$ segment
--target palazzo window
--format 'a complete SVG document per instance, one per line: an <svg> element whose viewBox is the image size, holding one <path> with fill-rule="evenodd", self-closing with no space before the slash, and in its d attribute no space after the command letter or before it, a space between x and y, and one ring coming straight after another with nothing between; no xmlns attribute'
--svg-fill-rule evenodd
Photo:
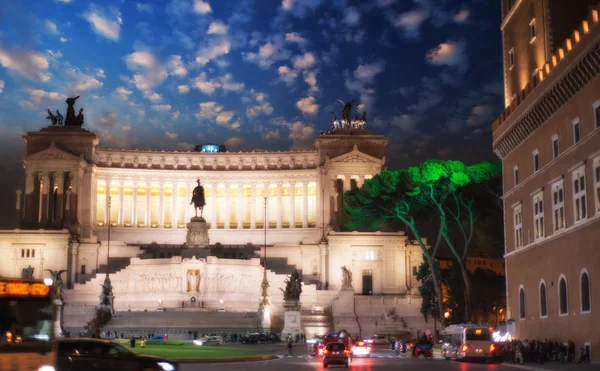
<svg viewBox="0 0 600 371"><path fill-rule="evenodd" d="M375 260L375 252L372 250L368 250L363 252L363 260Z"/></svg>
<svg viewBox="0 0 600 371"><path fill-rule="evenodd" d="M579 222L587 217L586 202L585 175L585 168L583 167L573 172L573 188L574 210L575 222Z"/></svg>
<svg viewBox="0 0 600 371"><path fill-rule="evenodd" d="M518 166L516 166L513 168L514 178L514 184L515 186L519 184L519 171Z"/></svg>
<svg viewBox="0 0 600 371"><path fill-rule="evenodd" d="M559 314L560 316L564 316L568 315L568 291L566 278L563 274L559 279Z"/></svg>
<svg viewBox="0 0 600 371"><path fill-rule="evenodd" d="M512 69L514 67L515 61L515 55L514 48L511 48L509 51L509 69Z"/></svg>
<svg viewBox="0 0 600 371"><path fill-rule="evenodd" d="M600 100L599 100L594 103L594 110L595 126L597 129L600 128Z"/></svg>
<svg viewBox="0 0 600 371"><path fill-rule="evenodd" d="M535 41L536 37L536 23L534 18L529 24L530 43L532 43Z"/></svg>
<svg viewBox="0 0 600 371"><path fill-rule="evenodd" d="M552 187L552 201L553 219L554 231L556 231L565 228L565 222L564 199L564 186L562 181L558 182L560 183L555 183Z"/></svg>
<svg viewBox="0 0 600 371"><path fill-rule="evenodd" d="M558 135L554 135L552 138L552 143L553 159L556 159L559 155L559 140Z"/></svg>
<svg viewBox="0 0 600 371"><path fill-rule="evenodd" d="M579 143L581 138L579 117L578 119L573 120L573 126L574 144L575 144Z"/></svg>
<svg viewBox="0 0 600 371"><path fill-rule="evenodd" d="M538 171L539 171L540 167L539 158L539 152L537 149L532 153L533 157L533 163L534 173Z"/></svg>
<svg viewBox="0 0 600 371"><path fill-rule="evenodd" d="M594 163L594 191L595 197L596 213L600 215L600 158L597 158Z"/></svg>
<svg viewBox="0 0 600 371"><path fill-rule="evenodd" d="M534 223L535 241L544 237L544 214L543 199L543 195L541 192L533 197L534 215Z"/></svg>
<svg viewBox="0 0 600 371"><path fill-rule="evenodd" d="M515 242L515 246L516 248L524 246L523 245L523 233L522 228L523 230L522 221L522 208L520 204L519 206L515 207L514 210L514 224Z"/></svg>
<svg viewBox="0 0 600 371"><path fill-rule="evenodd" d="M580 287L581 309L581 313L591 313L591 297L590 282L589 273L585 269L581 271L580 282Z"/></svg>
<svg viewBox="0 0 600 371"><path fill-rule="evenodd" d="M548 314L547 309L547 298L546 285L543 279L540 283L539 289L540 317L542 318L546 318Z"/></svg>
<svg viewBox="0 0 600 371"><path fill-rule="evenodd" d="M523 287L521 286L519 290L519 318L521 319L525 319L526 317L525 298L525 292Z"/></svg>

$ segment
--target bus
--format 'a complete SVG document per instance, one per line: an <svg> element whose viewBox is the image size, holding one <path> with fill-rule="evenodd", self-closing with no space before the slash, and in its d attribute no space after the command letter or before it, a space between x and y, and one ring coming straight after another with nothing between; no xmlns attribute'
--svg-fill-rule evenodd
<svg viewBox="0 0 600 371"><path fill-rule="evenodd" d="M442 356L447 360L454 359L461 360L466 359L489 360L493 359L496 351L496 347L493 340L492 334L488 327L478 327L472 324L459 324L449 326L441 332L444 342L442 348Z"/></svg>
<svg viewBox="0 0 600 371"><path fill-rule="evenodd" d="M29 370L44 371L54 371L57 353L53 327L56 314L52 304L53 296L51 288L42 281L23 279L0 278L0 370L21 371Z"/></svg>

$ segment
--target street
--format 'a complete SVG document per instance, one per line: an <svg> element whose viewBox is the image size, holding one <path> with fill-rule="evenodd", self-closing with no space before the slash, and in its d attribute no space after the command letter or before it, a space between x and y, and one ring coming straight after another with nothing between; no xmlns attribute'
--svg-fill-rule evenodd
<svg viewBox="0 0 600 371"><path fill-rule="evenodd" d="M349 368L356 371L371 370L396 370L400 369L415 370L466 371L489 370L500 371L519 370L520 368L500 364L466 363L436 359L412 359L408 357L397 357L394 352L384 347L378 347L372 354L371 358L354 358ZM281 370L324 370L321 359L309 355L309 348L304 345L295 345L293 351L294 355L290 357L283 357L284 349L283 345L249 345L264 352L272 352L280 358L271 361L218 364L181 364L181 371L204 370L262 370L266 369ZM332 366L332 369L338 368L343 369L344 367Z"/></svg>

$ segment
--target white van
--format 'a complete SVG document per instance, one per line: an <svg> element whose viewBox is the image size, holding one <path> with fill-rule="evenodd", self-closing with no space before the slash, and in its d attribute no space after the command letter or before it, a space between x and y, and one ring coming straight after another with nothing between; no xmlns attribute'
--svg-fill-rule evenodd
<svg viewBox="0 0 600 371"><path fill-rule="evenodd" d="M458 324L449 326L441 332L444 342L442 346L442 356L448 360L453 359L479 359L477 360L493 359L496 350L492 335L488 327L478 327L472 324Z"/></svg>

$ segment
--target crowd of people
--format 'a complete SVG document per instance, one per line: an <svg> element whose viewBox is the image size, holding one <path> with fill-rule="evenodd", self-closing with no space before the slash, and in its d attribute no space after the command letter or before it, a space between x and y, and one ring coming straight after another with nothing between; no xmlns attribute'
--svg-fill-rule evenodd
<svg viewBox="0 0 600 371"><path fill-rule="evenodd" d="M577 353L575 343L570 340L566 343L563 343L547 339L543 341L527 340L522 341L518 340L507 341L501 344L502 360L506 363L535 363L542 364L546 362L551 362L570 363L574 362L583 363L590 363L590 357L589 352L586 347L581 347Z"/></svg>

